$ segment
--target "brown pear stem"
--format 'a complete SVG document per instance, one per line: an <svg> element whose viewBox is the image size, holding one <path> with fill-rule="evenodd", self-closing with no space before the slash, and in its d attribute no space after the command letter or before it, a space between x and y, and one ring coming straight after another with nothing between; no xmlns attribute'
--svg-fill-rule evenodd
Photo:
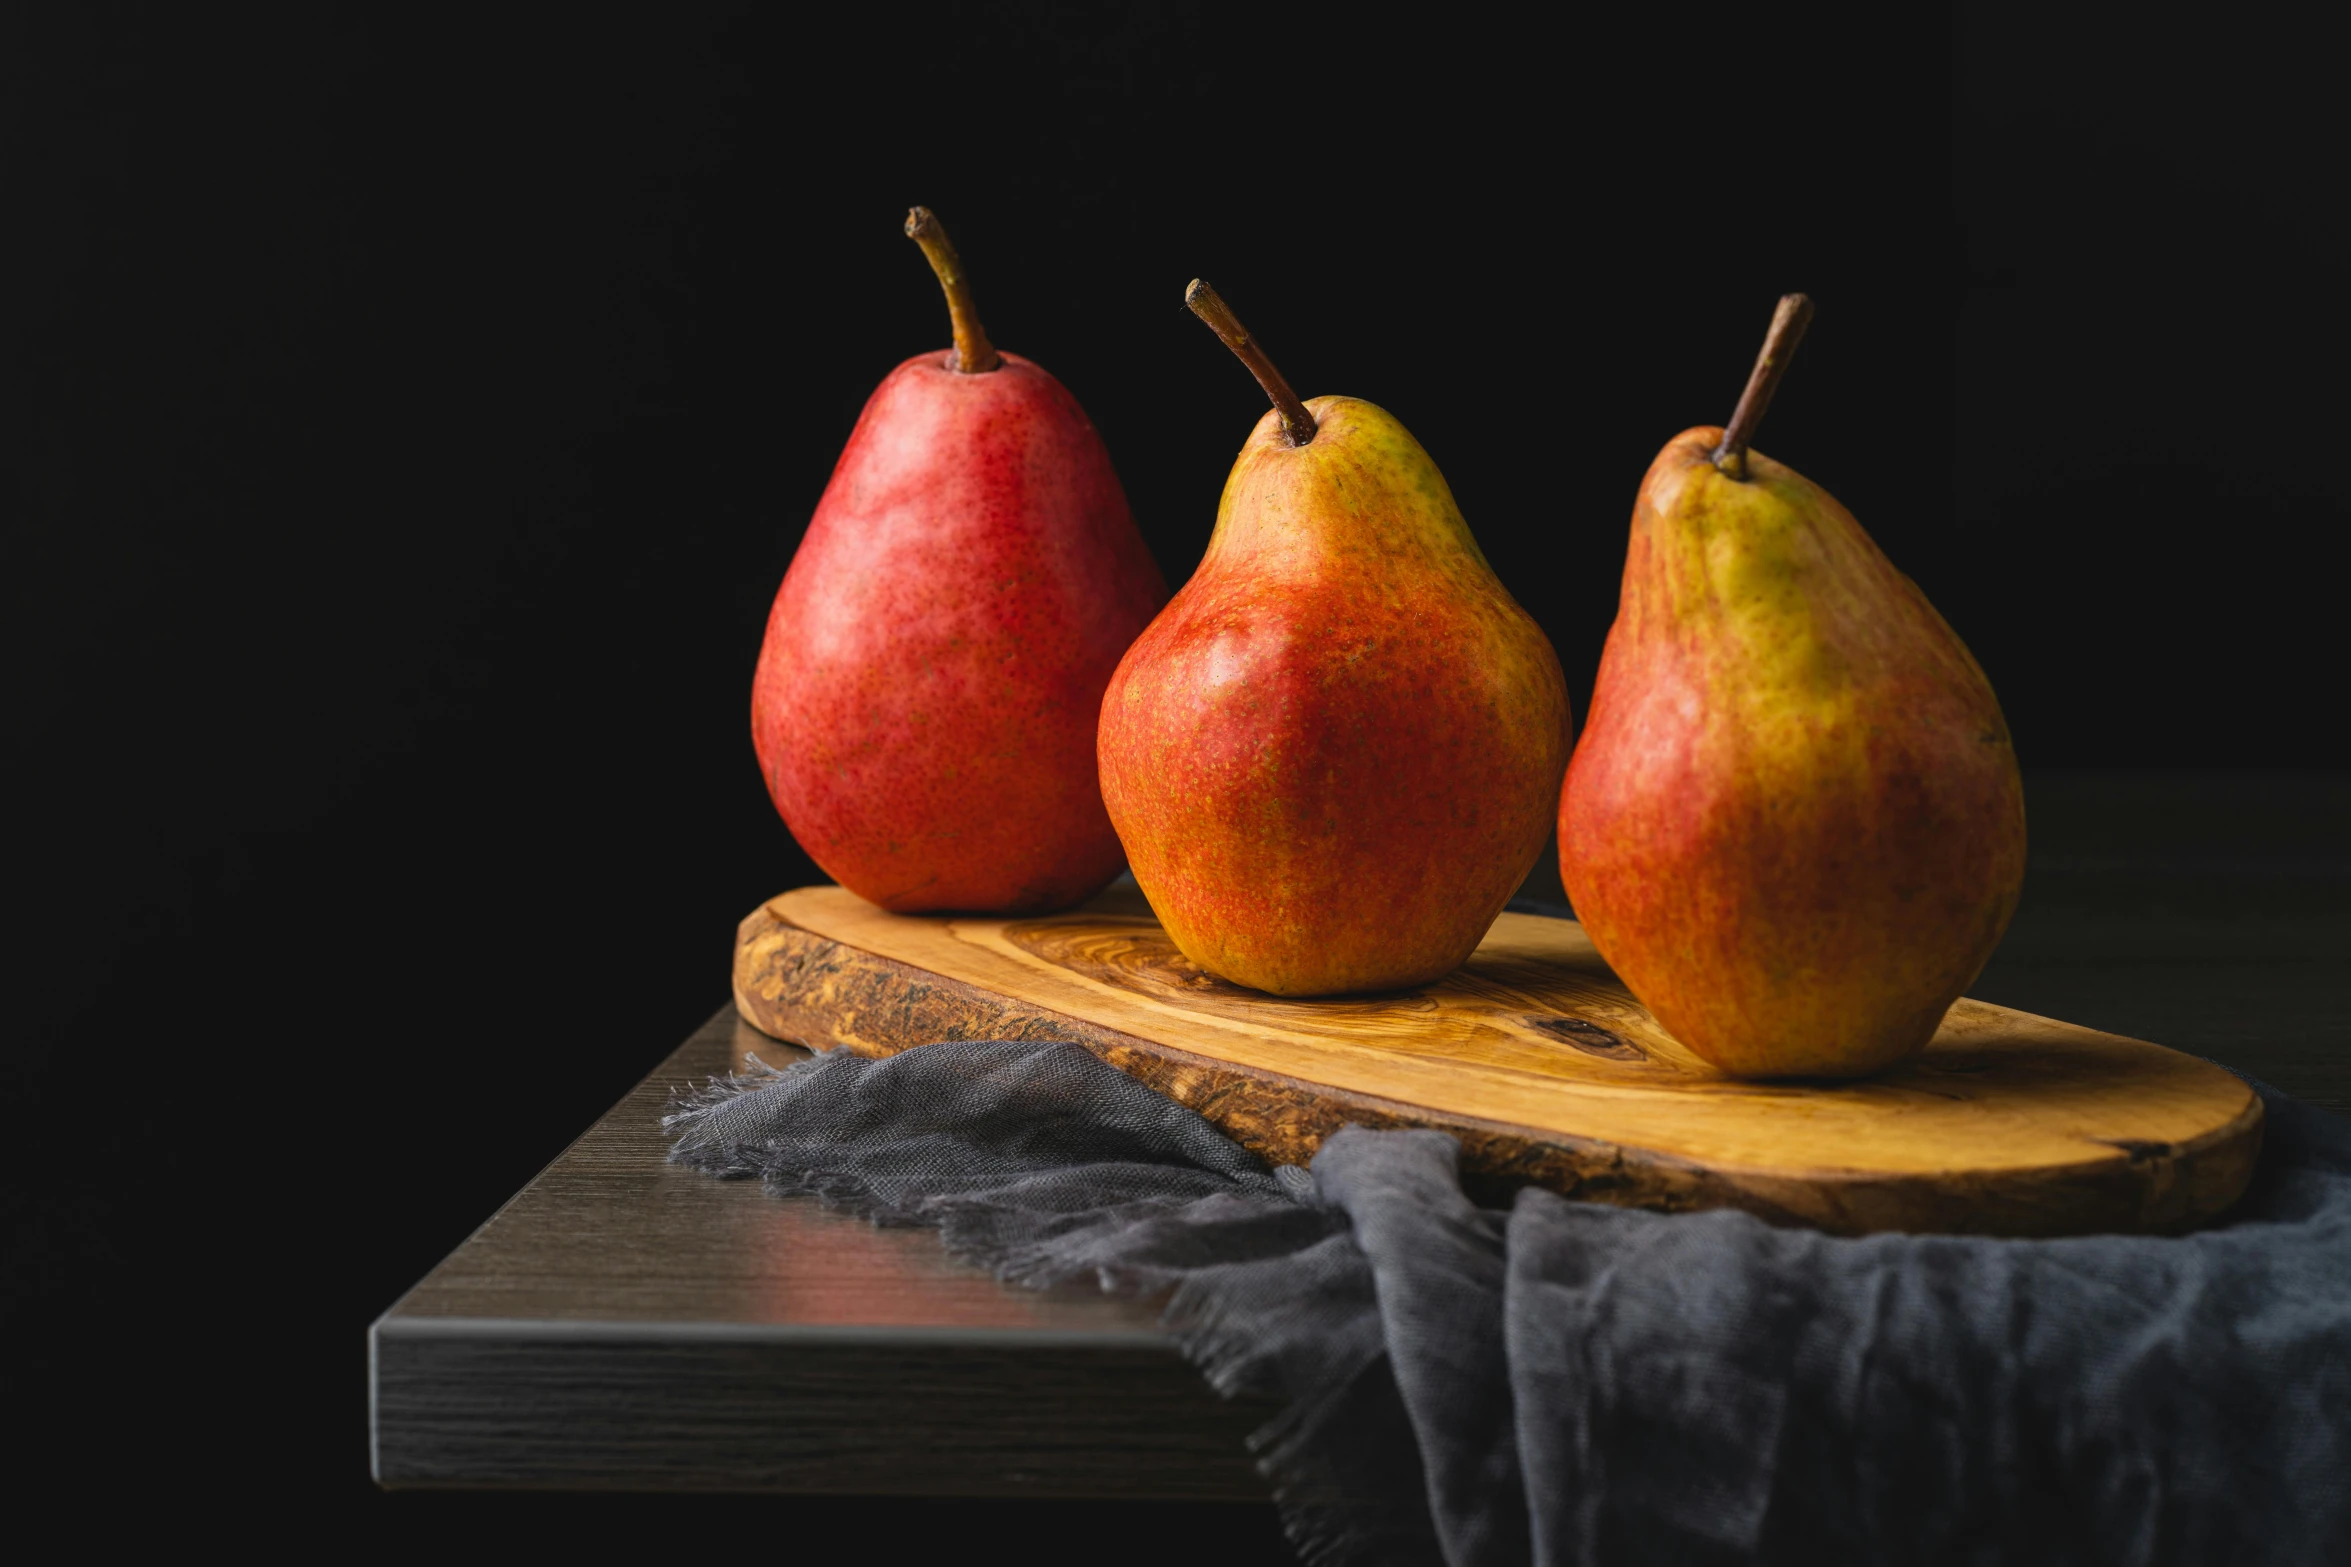
<svg viewBox="0 0 2351 1567"><path fill-rule="evenodd" d="M1796 293L1783 296L1778 303L1761 352L1713 459L1717 468L1732 480L1746 481L1748 447L1815 312L1807 295Z"/></svg>
<svg viewBox="0 0 2351 1567"><path fill-rule="evenodd" d="M997 369L1002 361L982 327L968 280L957 253L942 224L928 208L917 206L910 209L904 232L920 246L938 278L946 296L951 317L955 346L947 367L965 373L984 373Z"/></svg>
<svg viewBox="0 0 2351 1567"><path fill-rule="evenodd" d="M1312 441L1318 432L1317 423L1276 367L1211 285L1195 278L1186 289L1185 302L1251 370L1279 412L1289 445L1302 446Z"/></svg>

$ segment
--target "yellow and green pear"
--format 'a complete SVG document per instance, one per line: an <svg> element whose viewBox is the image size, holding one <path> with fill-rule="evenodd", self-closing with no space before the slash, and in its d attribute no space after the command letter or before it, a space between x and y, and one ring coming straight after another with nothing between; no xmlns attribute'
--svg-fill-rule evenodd
<svg viewBox="0 0 2351 1567"><path fill-rule="evenodd" d="M1574 907L1600 954L1669 1032L1701 1057L1735 1076L1844 1078L1876 1072L1920 1050L1993 952L2017 904L2026 854L2019 770L2007 726L1985 673L1942 616L1826 489L1748 446L1811 310L1796 294L1784 302L1730 427L1694 427L1671 440L1649 468L1636 500L1618 614L1607 640L1586 729L1564 782L1559 815L1561 872Z"/></svg>

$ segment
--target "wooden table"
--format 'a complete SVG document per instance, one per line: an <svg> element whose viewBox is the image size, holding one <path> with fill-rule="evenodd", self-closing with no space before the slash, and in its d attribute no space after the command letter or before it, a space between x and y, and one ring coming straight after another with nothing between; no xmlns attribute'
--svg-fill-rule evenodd
<svg viewBox="0 0 2351 1567"><path fill-rule="evenodd" d="M1073 1286L1045 1294L1012 1289L946 1261L929 1231L891 1231L667 1166L657 1120L672 1088L736 1066L747 1047L780 1061L788 1052L739 1025L724 1009L373 1326L370 1344L376 1477L388 1486L1262 1499L1241 1440L1271 1409L1223 1404L1156 1330L1156 1308ZM2029 787L2035 854L2023 910L1974 995L2198 1051L2336 1111L2351 1111L2351 1014L2342 955L2351 945L2351 779L2180 775L2037 777Z"/></svg>
<svg viewBox="0 0 2351 1567"><path fill-rule="evenodd" d="M491 1486L867 1493L1263 1498L1242 1442L1274 1409L1219 1400L1158 1330L1156 1306L1104 1296L1089 1283L1043 1292L1010 1288L947 1259L930 1230L881 1230L808 1201L774 1199L752 1181L723 1181L667 1164L658 1121L672 1088L739 1067L748 1049L777 1064L803 1054L744 1025L725 1007L377 1323L370 1338L375 1474L385 1486Z"/></svg>

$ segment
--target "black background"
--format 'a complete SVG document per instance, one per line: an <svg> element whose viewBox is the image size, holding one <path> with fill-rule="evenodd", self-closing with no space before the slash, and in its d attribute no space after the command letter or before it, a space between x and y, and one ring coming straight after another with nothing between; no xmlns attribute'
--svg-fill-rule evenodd
<svg viewBox="0 0 2351 1567"><path fill-rule="evenodd" d="M6 1063L7 1377L71 1470L153 1459L240 1508L294 1493L388 1539L496 1505L540 1529L617 1527L623 1504L378 1497L365 1479L364 1326L722 1000L734 919L811 871L767 806L747 743L748 678L767 604L863 397L898 360L948 341L938 290L898 225L918 200L952 227L996 341L1056 371L1093 414L1171 583L1188 575L1260 394L1179 302L1186 279L1212 277L1306 395L1347 391L1394 410L1436 456L1501 576L1552 635L1581 712L1612 608L1633 488L1666 437L1727 416L1778 292L1808 289L1821 313L1760 444L1835 490L1970 641L2004 699L2027 767L2342 767L2331 548L2347 512L2338 110L2325 51L2241 13L2226 32L2099 31L1990 7L1847 24L1677 11L1652 26L1167 5L873 8L863 18L693 8L445 28L397 15L11 21L6 584L15 914ZM254 1435L206 1439L228 1388Z"/></svg>

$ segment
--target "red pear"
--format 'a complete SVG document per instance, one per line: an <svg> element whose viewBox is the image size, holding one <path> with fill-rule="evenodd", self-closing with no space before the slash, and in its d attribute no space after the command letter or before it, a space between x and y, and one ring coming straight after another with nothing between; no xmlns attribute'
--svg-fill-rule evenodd
<svg viewBox="0 0 2351 1567"><path fill-rule="evenodd" d="M956 346L906 360L866 403L774 602L753 683L753 741L774 805L818 866L852 892L892 910L1040 911L1079 903L1119 874L1124 856L1100 796L1094 742L1103 690L1120 657L1168 596L1099 436L1072 395L1043 368L990 346L958 259L935 217L915 207L906 227L936 269L949 302Z"/></svg>
<svg viewBox="0 0 2351 1567"><path fill-rule="evenodd" d="M1670 441L1646 474L1636 504L1618 614L1606 644L1588 723L1566 779L1559 816L1561 871L1574 908L1601 955L1678 1041L1733 1075L1850 1077L1874 1071L1921 1049L1993 951L2018 900L2026 850L2021 784L2009 733L1989 683L1960 638L1831 494L1747 445L1811 308L1795 294L1785 299L1730 428L1697 427Z"/></svg>

